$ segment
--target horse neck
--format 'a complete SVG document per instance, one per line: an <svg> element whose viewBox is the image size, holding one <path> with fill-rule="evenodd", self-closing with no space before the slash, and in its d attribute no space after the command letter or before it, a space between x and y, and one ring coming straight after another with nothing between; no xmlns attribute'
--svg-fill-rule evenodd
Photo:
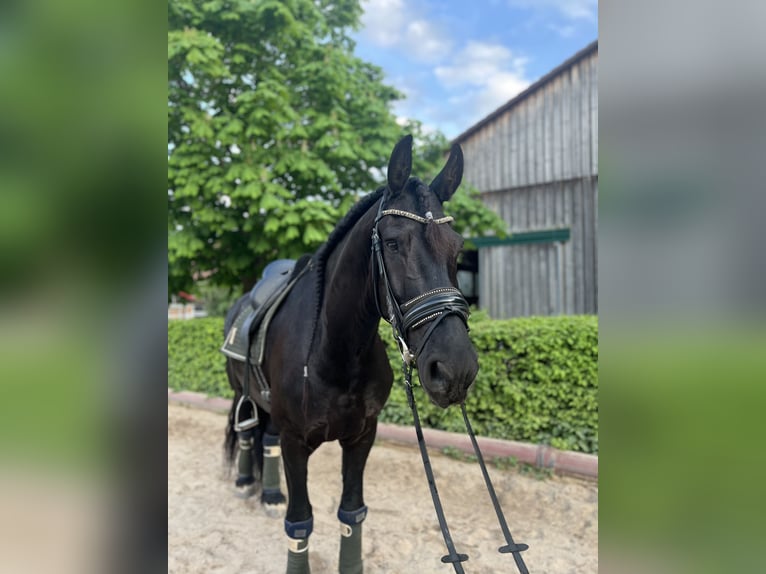
<svg viewBox="0 0 766 574"><path fill-rule="evenodd" d="M328 259L325 271L326 279L322 309L320 316L321 336L320 340L321 356L328 357L337 357L342 354L346 359L353 355L358 355L372 343L380 319L375 302L375 286L372 279L371 266L371 233L377 206L377 202L359 220L335 248Z"/></svg>

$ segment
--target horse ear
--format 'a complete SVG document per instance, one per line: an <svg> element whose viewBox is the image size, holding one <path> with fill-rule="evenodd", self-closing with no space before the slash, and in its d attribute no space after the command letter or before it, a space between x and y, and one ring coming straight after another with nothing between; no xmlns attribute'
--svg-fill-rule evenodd
<svg viewBox="0 0 766 574"><path fill-rule="evenodd" d="M407 135L398 142L394 148L391 155L388 166L387 175L388 186L391 194L396 195L403 189L410 175L412 164L412 144L413 140L412 135Z"/></svg>
<svg viewBox="0 0 766 574"><path fill-rule="evenodd" d="M429 186L442 202L448 201L452 196L459 186L462 180L463 170L463 155L462 150L459 144L454 144L451 149L449 157L445 166L439 174L434 179Z"/></svg>

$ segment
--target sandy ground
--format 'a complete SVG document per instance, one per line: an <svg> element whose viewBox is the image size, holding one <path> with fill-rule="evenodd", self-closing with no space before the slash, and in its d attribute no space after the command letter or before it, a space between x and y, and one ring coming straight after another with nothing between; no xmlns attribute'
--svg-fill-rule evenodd
<svg viewBox="0 0 766 574"><path fill-rule="evenodd" d="M179 406L168 406L168 520L169 574L209 574L283 573L287 549L282 519L268 516L256 497L241 501L232 494L233 479L226 476L222 462L223 415ZM372 449L365 476L365 500L370 512L364 524L363 554L366 574L410 573L425 574L454 572L451 566L440 563L440 557L446 553L417 448L379 442ZM598 489L595 483L560 477L539 480L512 470L499 470L490 466L490 473L515 541L531 546L523 555L531 574L586 574L598 572ZM462 564L467 573L518 572L511 556L496 552L504 541L478 466L431 452L432 464L450 530L458 552L469 554L470 560ZM313 574L336 572L339 543L339 525L336 515L341 489L341 451L337 443L326 443L312 455L309 464L309 492L314 511L314 531L310 539L310 561Z"/></svg>

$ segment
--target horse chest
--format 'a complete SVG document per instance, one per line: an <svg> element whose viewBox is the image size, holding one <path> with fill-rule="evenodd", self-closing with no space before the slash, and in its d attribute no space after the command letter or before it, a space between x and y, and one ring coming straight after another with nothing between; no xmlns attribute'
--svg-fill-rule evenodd
<svg viewBox="0 0 766 574"><path fill-rule="evenodd" d="M376 414L383 406L375 398L368 393L361 392L355 393L345 393L338 395L333 406L339 417L350 416L359 416L360 412L363 411L363 416L367 417Z"/></svg>
<svg viewBox="0 0 766 574"><path fill-rule="evenodd" d="M370 386L350 384L343 387L333 386L324 386L324 391L321 396L315 397L320 404L313 412L323 414L309 423L311 429L309 442L321 442L341 439L357 436L362 433L369 423L370 419L376 417L385 403L385 397L376 392Z"/></svg>

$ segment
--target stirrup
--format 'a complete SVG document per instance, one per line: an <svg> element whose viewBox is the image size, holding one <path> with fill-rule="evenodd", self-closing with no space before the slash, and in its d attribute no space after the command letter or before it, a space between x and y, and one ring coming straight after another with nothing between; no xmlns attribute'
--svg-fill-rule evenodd
<svg viewBox="0 0 766 574"><path fill-rule="evenodd" d="M239 401L236 407L234 421L235 421L234 428L235 432L239 432L250 429L258 425L259 421L257 411L257 407L253 400L249 397L242 396ZM240 422L240 411L245 401L249 402L252 408L253 417Z"/></svg>

